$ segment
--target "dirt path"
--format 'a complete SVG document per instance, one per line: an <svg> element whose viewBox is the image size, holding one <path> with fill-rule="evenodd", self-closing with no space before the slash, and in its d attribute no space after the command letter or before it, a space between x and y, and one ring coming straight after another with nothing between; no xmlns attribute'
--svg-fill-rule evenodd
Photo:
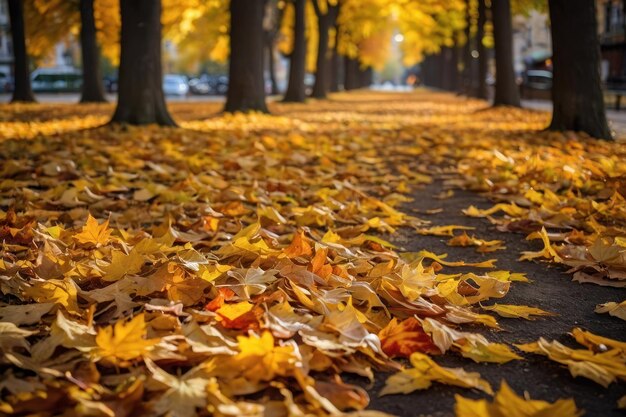
<svg viewBox="0 0 626 417"><path fill-rule="evenodd" d="M539 241L525 241L524 235L499 232L485 219L470 218L462 214L461 210L471 205L486 209L492 205L487 198L475 193L455 190L453 198L438 200L430 197L440 192L442 185L440 181L414 193L414 201L406 206L406 210L415 212L420 217L431 220L434 225L465 225L477 228L467 233L487 240L496 239L505 240L507 250L485 255L476 253L472 247L448 247L445 237L420 236L407 229L395 235L394 242L409 251L428 250L439 254L448 253L449 260L464 260L468 262L477 262L497 257L497 269L526 273L531 283L513 283L509 295L497 302L533 306L559 314L553 317L541 318L534 321L498 318L503 331L493 331L486 335L490 340L507 343L528 343L543 337L549 340L556 340L575 348L576 342L567 333L577 327L617 340L626 340L626 327L621 319L594 313L595 305L610 301L620 302L624 297L624 290L587 284L582 285L571 281L571 275L564 273L564 269L541 263L517 260L521 251L541 249ZM626 394L626 386L615 382L607 389L584 378L573 378L567 368L538 355L523 354L525 361L513 361L503 365L478 363L450 353L436 359L439 364L478 372L496 388L503 379L519 393L526 390L532 398L552 401L573 396L579 408L585 409L587 417L624 416L616 408L617 399ZM377 394L383 386L384 378L379 374L375 386L369 391L372 396L371 408L385 411L400 416L433 416L442 417L453 416L454 395L459 394L467 397L480 398L482 394L463 389L437 384L427 390L407 395L388 396L379 398ZM424 211L443 207L443 212L433 215L423 215ZM446 272L468 271L468 268L445 268Z"/></svg>

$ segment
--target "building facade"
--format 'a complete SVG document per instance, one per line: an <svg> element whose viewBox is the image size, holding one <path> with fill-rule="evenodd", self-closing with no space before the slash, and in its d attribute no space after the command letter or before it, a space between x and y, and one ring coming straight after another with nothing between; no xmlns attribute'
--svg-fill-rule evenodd
<svg viewBox="0 0 626 417"><path fill-rule="evenodd" d="M546 14L533 11L527 16L515 16L513 20L513 27L514 31L513 36L514 66L517 73L521 72L525 69L535 66L546 66L545 62L551 58L551 35L549 25L549 19Z"/></svg>
<svg viewBox="0 0 626 417"><path fill-rule="evenodd" d="M8 75L12 74L13 53L12 48L10 28L8 8L8 4L7 0L0 0L0 75Z"/></svg>
<svg viewBox="0 0 626 417"><path fill-rule="evenodd" d="M602 54L602 76L604 81L609 82L626 83L626 44L625 29L626 25L624 8L626 1L622 0L597 0L597 16L599 36Z"/></svg>

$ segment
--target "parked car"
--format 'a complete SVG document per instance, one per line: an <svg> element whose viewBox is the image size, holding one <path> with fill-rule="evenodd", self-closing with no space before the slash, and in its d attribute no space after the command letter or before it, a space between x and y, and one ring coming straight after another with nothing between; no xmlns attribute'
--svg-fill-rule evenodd
<svg viewBox="0 0 626 417"><path fill-rule="evenodd" d="M12 77L8 74L3 72L0 72L0 92L9 92L13 91L13 81Z"/></svg>
<svg viewBox="0 0 626 417"><path fill-rule="evenodd" d="M168 74L164 76L163 83L163 91L165 95L174 96L186 96L189 92L189 87L186 76L173 74Z"/></svg>
<svg viewBox="0 0 626 417"><path fill-rule="evenodd" d="M82 85L83 79L81 71L72 67L60 67L56 68L39 68L32 72L31 79L32 90L36 92L75 92L80 91Z"/></svg>
<svg viewBox="0 0 626 417"><path fill-rule="evenodd" d="M189 84L189 89L192 94L201 95L207 95L212 93L212 87L208 76L204 75L200 77L190 79Z"/></svg>
<svg viewBox="0 0 626 417"><path fill-rule="evenodd" d="M551 71L545 70L528 70L523 73L522 82L520 88L522 98L527 99L551 99L551 95L553 80L553 75Z"/></svg>
<svg viewBox="0 0 626 417"><path fill-rule="evenodd" d="M104 87L106 92L110 93L114 93L118 91L118 80L117 76L105 76L103 80Z"/></svg>
<svg viewBox="0 0 626 417"><path fill-rule="evenodd" d="M213 76L214 92L214 93L220 95L224 95L226 94L228 90L229 80L228 76L224 75Z"/></svg>

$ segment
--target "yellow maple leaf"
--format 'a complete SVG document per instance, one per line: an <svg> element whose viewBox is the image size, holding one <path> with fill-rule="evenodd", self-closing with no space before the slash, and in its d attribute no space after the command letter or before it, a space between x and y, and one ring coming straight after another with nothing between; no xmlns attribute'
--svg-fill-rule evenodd
<svg viewBox="0 0 626 417"><path fill-rule="evenodd" d="M490 343L477 338L468 338L454 344L458 349L463 357L467 357L479 363L483 362L498 363L506 363L515 360L521 360L522 358L511 350L507 345L500 343Z"/></svg>
<svg viewBox="0 0 626 417"><path fill-rule="evenodd" d="M93 353L94 357L98 358L110 363L122 366L128 365L131 360L138 358L149 352L159 341L158 339L146 339L146 325L143 313L126 322L119 320L113 325L101 328L97 331L96 340L97 347Z"/></svg>
<svg viewBox="0 0 626 417"><path fill-rule="evenodd" d="M480 306L485 310L489 311L493 311L499 315L506 318L523 318L527 320L533 320L532 316L550 316L555 314L551 313L538 308L526 306L518 305L495 304L490 306Z"/></svg>
<svg viewBox="0 0 626 417"><path fill-rule="evenodd" d="M575 328L571 331L572 335L578 343L586 347L595 351L599 351L609 349L613 349L620 350L626 356L626 342L623 342L597 335L579 328Z"/></svg>
<svg viewBox="0 0 626 417"><path fill-rule="evenodd" d="M428 228L417 229L418 233L423 235L442 236L453 236L455 230L471 230L475 229L474 227L455 225L446 225L442 226L435 226ZM463 233L467 236L465 232Z"/></svg>
<svg viewBox="0 0 626 417"><path fill-rule="evenodd" d="M499 390L496 394L493 402L491 403L484 399L476 400L465 398L457 394L455 397L456 402L455 407L456 417L498 417L502 416L519 417L541 417L545 416L556 417L576 417L580 416L584 413L577 409L576 405L573 399L560 399L553 403L539 400L533 400L527 397L525 398L519 396L503 381Z"/></svg>
<svg viewBox="0 0 626 417"><path fill-rule="evenodd" d="M106 281L116 281L129 274L135 274L140 271L144 263L144 258L137 250L133 249L128 255L119 250L113 250L110 263L104 270L104 276L101 278Z"/></svg>
<svg viewBox="0 0 626 417"><path fill-rule="evenodd" d="M74 239L83 244L89 244L102 245L108 242L110 237L111 231L108 227L109 223L108 219L101 224L98 224L98 221L89 214L87 220L80 233L74 235Z"/></svg>
<svg viewBox="0 0 626 417"><path fill-rule="evenodd" d="M24 291L24 295L40 303L49 302L53 302L64 306L68 312L76 314L80 313L77 300L78 287L71 279L67 278L62 280L51 279L37 284L31 287L27 287Z"/></svg>
<svg viewBox="0 0 626 417"><path fill-rule="evenodd" d="M392 394L407 394L417 390L429 388L433 382L437 382L467 388L475 388L492 395L492 390L488 382L482 379L478 373L474 372L467 372L460 368L449 368L441 367L428 356L418 352L416 352L410 355L410 361L414 368L404 369L388 378L384 387L380 393L381 396Z"/></svg>
<svg viewBox="0 0 626 417"><path fill-rule="evenodd" d="M503 211L504 212L512 217L521 217L528 211L525 209L520 207L515 204L499 203L488 209L484 210L479 209L474 206L470 206L469 208L462 210L464 214L470 217L486 217L499 211Z"/></svg>
<svg viewBox="0 0 626 417"><path fill-rule="evenodd" d="M292 346L275 346L275 342L274 338L270 332L265 331L259 336L253 334L249 336L237 336L240 353L231 359L235 366L242 371L243 375L253 381L266 381L274 379L276 375L283 376L288 375L296 365L297 359Z"/></svg>
<svg viewBox="0 0 626 417"><path fill-rule="evenodd" d="M561 257L550 243L550 239L545 228L543 226L540 232L534 232L527 236L527 240L537 239L541 239L543 241L544 247L541 251L526 251L522 252L522 256L518 260L531 260L537 258L545 258L559 263L563 261Z"/></svg>
<svg viewBox="0 0 626 417"><path fill-rule="evenodd" d="M447 257L447 254L438 255L432 252L426 250L422 250L415 255L414 256L418 259L428 258L433 260L442 265L453 267L465 266L483 268L494 268L495 266L496 259L490 259L485 261L474 263L467 263L463 261L456 261L452 262L443 260Z"/></svg>
<svg viewBox="0 0 626 417"><path fill-rule="evenodd" d="M605 352L597 353L591 350L581 349L574 349L567 347L556 341L550 342L541 337L537 342L515 346L525 352L538 354L546 356L552 360L567 366L574 377L581 376L590 379L603 386L607 387L617 379L626 380L626 365L623 360L623 352L619 349L612 349Z"/></svg>
<svg viewBox="0 0 626 417"><path fill-rule="evenodd" d="M247 301L242 301L242 302L231 304L225 304L215 311L217 314L224 317L229 320L233 320L250 311L253 307L255 306ZM220 319L218 316L218 320Z"/></svg>

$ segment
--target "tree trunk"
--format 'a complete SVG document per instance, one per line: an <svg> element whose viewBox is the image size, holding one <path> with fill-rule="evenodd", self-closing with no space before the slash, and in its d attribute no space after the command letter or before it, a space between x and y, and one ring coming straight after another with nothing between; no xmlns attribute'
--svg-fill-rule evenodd
<svg viewBox="0 0 626 417"><path fill-rule="evenodd" d="M99 63L100 53L96 37L96 31L94 15L94 0L80 0L81 28L80 34L82 58L82 67L83 75L82 94L80 102L106 102L103 85L102 76Z"/></svg>
<svg viewBox="0 0 626 417"><path fill-rule="evenodd" d="M339 28L337 25L336 28L334 46L332 52L331 60L330 65L330 81L329 90L332 92L336 92L340 91L340 70L342 58L338 51L339 32Z"/></svg>
<svg viewBox="0 0 626 417"><path fill-rule="evenodd" d="M161 35L161 0L121 0L120 4L121 20L121 51L120 58L118 100L117 107L112 119L111 123L125 123L137 125L154 124L169 126L176 126L166 107L162 86Z"/></svg>
<svg viewBox="0 0 626 417"><path fill-rule="evenodd" d="M424 62L425 70L425 84L430 87L438 89L442 89L444 86L443 78L444 60L444 54L443 50L436 54L427 56Z"/></svg>
<svg viewBox="0 0 626 417"><path fill-rule="evenodd" d="M447 91L456 91L458 84L458 61L457 48L451 47L443 47L441 53L442 63L441 72L443 73L442 78L442 88Z"/></svg>
<svg viewBox="0 0 626 417"><path fill-rule="evenodd" d="M358 84L359 72L359 64L358 59L346 57L345 61L344 70L344 89L348 91L353 90L359 88Z"/></svg>
<svg viewBox="0 0 626 417"><path fill-rule="evenodd" d="M263 22L264 0L230 0L230 49L229 82L226 104L224 110L228 112L245 112L256 111L268 113L265 97L263 66Z"/></svg>
<svg viewBox="0 0 626 417"><path fill-rule="evenodd" d="M288 86L283 101L286 102L304 102L306 98L305 83L306 51L305 23L306 0L295 0L294 5L295 12L294 33L294 44L290 59L289 77Z"/></svg>
<svg viewBox="0 0 626 417"><path fill-rule="evenodd" d="M22 0L9 0L8 3L14 59L14 88L11 102L35 102L35 98L32 92L30 80L29 63L25 40L25 30Z"/></svg>
<svg viewBox="0 0 626 417"><path fill-rule="evenodd" d="M421 70L420 72L423 85L427 87L433 87L433 75L434 57L431 55L426 55L420 65Z"/></svg>
<svg viewBox="0 0 626 417"><path fill-rule="evenodd" d="M493 0L492 5L494 36L494 44L496 64L496 78L494 99L493 106L511 106L520 107L520 98L519 89L516 82L516 78L514 70L513 57L512 30L512 17L511 13L510 0Z"/></svg>
<svg viewBox="0 0 626 417"><path fill-rule="evenodd" d="M488 97L486 80L488 69L488 64L487 49L483 42L485 34L485 25L487 21L487 11L486 0L478 0L478 10L479 12L477 24L476 43L478 55L478 71L477 78L475 82L475 86L474 97L481 99L487 99Z"/></svg>
<svg viewBox="0 0 626 417"><path fill-rule="evenodd" d="M463 69L461 75L461 93L465 95L471 95L472 71L473 64L472 51L473 40L471 36L471 4L470 0L465 0L466 10L466 26L464 31L466 42L462 49L462 65Z"/></svg>
<svg viewBox="0 0 626 417"><path fill-rule="evenodd" d="M316 64L315 82L311 96L320 99L325 99L327 95L328 87L329 63L328 54L329 32L331 19L330 12L330 6L326 14L319 13L319 6L317 6L317 0L313 0L313 4L316 5L316 10L318 22L318 33L319 37Z"/></svg>
<svg viewBox="0 0 626 417"><path fill-rule="evenodd" d="M455 71L454 69L453 90L458 94L462 94L463 90L464 90L463 85L463 77L462 66L464 50L462 46L454 46L454 56L453 58Z"/></svg>
<svg viewBox="0 0 626 417"><path fill-rule="evenodd" d="M551 21L551 30L553 42L553 65L554 69L553 88L553 115L550 130L562 131L566 130L581 131L597 138L610 140L612 137L607 123L600 77L600 53L594 0L549 0L549 10Z"/></svg>
<svg viewBox="0 0 626 417"><path fill-rule="evenodd" d="M368 67L366 68L362 68L364 69L359 68L358 73L358 84L359 88L365 88L370 86L373 82L373 69L372 67Z"/></svg>

